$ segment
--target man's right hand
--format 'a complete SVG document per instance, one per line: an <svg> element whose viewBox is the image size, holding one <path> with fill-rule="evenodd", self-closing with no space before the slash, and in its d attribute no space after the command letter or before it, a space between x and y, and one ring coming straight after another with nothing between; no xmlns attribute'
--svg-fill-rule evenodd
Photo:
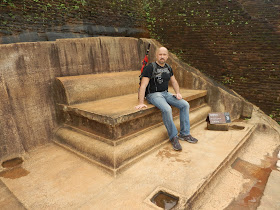
<svg viewBox="0 0 280 210"><path fill-rule="evenodd" d="M138 104L140 105L135 106L135 109L138 109L147 108L147 105L143 104Z"/></svg>
<svg viewBox="0 0 280 210"><path fill-rule="evenodd" d="M148 77L143 77L141 81L141 85L139 89L138 96L138 105L134 107L136 108L134 109L138 109L147 108L147 105L144 104L145 92L147 86L150 80Z"/></svg>

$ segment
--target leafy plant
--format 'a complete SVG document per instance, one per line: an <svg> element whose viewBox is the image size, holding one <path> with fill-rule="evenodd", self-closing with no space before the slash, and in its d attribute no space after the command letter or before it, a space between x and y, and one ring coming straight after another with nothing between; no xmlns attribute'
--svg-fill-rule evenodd
<svg viewBox="0 0 280 210"><path fill-rule="evenodd" d="M234 81L233 76L223 76L223 78L222 83L225 84L230 84L234 83Z"/></svg>

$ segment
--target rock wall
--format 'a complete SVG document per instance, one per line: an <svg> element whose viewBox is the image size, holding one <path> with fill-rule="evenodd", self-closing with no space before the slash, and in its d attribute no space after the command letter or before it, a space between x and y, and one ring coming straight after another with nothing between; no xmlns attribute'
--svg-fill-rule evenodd
<svg viewBox="0 0 280 210"><path fill-rule="evenodd" d="M234 90L239 94L258 106L269 115L273 116L276 120L280 121L280 33L279 23L280 21L280 2L276 0L272 1L260 0L240 0L218 1L202 1L192 0L179 2L164 0L150 4L150 22L152 35L179 56L184 61L219 82Z"/></svg>
<svg viewBox="0 0 280 210"><path fill-rule="evenodd" d="M135 70L140 72L142 59L145 54L148 41L152 43L150 51L150 61L155 59L155 51L156 47L161 46L157 41L153 40L119 37L120 38L106 37L97 37L95 38L69 39L64 39L51 42L18 43L12 44L0 45L0 94L1 98L0 105L0 162L17 156L38 146L43 145L51 141L53 132L59 121L59 116L56 115L55 104L55 99L56 90L54 86L55 77L93 74L107 72L118 72L130 70ZM208 102L212 107L213 111L229 111L233 120L241 116L250 117L252 110L252 104L248 103L242 98L225 88L220 87L197 70L180 61L175 55L171 54L168 62L172 65L176 76L181 86L193 89L208 89Z"/></svg>
<svg viewBox="0 0 280 210"><path fill-rule="evenodd" d="M55 108L54 95L55 91L53 87L54 78L61 76L80 75L96 73L123 71L140 69L142 57L138 54L145 55L145 49L142 40L134 38L119 38L101 37L99 38L91 38L64 40L60 40L53 42L19 43L14 44L0 45L0 95L1 99L0 104L0 161L11 158L40 145L43 145L51 140L52 134L57 122Z"/></svg>
<svg viewBox="0 0 280 210"><path fill-rule="evenodd" d="M141 2L137 0L124 1L122 0L107 0L101 1L93 0L89 1L85 0L68 0L70 1L60 0L53 1L47 0L42 1L32 0L14 1L10 0L0 1L0 43L6 44L9 43L43 41L55 41L56 39L69 38L91 37L100 36L118 36L141 37L147 37L149 33L144 26L143 14L141 9Z"/></svg>
<svg viewBox="0 0 280 210"><path fill-rule="evenodd" d="M32 41L54 41L60 38L65 38L105 36L151 37L162 43L187 63L203 72L215 80L234 90L247 99L258 106L269 115L280 122L280 60L280 37L279 33L280 11L280 0L250 0L204 1L190 0L186 1L156 0L149 1L145 0L106 0L102 1L92 0L62 0L52 1L48 0L40 1L30 0L18 1L6 0L0 2L0 43L10 43Z"/></svg>

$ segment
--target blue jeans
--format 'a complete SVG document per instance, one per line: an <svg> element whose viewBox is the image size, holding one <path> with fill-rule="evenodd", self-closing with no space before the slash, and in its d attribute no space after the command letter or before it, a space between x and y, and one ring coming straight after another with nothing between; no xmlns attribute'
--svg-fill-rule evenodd
<svg viewBox="0 0 280 210"><path fill-rule="evenodd" d="M190 133L189 111L189 103L183 99L179 100L170 93L166 91L163 92L159 92L151 93L146 96L146 98L148 102L154 105L161 110L162 114L163 121L168 133L170 141L173 137L177 136L178 132L173 120L172 111L171 105L180 109L180 134L183 135L189 135Z"/></svg>

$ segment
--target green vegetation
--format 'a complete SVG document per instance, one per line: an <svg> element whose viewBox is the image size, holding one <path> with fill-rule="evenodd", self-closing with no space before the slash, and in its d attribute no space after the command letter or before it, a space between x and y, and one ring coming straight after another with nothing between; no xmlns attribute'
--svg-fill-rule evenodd
<svg viewBox="0 0 280 210"><path fill-rule="evenodd" d="M41 24L42 30L45 30L46 25L52 26L65 25L69 19L79 22L80 21L98 18L107 15L117 20L120 18L124 19L120 23L127 19L133 19L138 20L143 20L143 8L140 7L141 3L137 0L107 0L103 1L91 0L48 0L44 1L36 0L23 0L19 1L11 0L0 0L0 6L1 10L0 17L0 24L1 22L0 30L7 30L14 31L13 27L7 26L13 24L13 19L21 20L21 24L25 21L27 26L32 26L32 24ZM102 20L107 21L106 17ZM145 26L145 23L141 24Z"/></svg>
<svg viewBox="0 0 280 210"><path fill-rule="evenodd" d="M233 76L229 75L225 76L221 76L223 77L222 83L225 84L229 84L230 85L234 83L234 79Z"/></svg>
<svg viewBox="0 0 280 210"><path fill-rule="evenodd" d="M278 108L276 109L270 114L269 115L271 118L278 122L279 126L280 124L280 109Z"/></svg>

